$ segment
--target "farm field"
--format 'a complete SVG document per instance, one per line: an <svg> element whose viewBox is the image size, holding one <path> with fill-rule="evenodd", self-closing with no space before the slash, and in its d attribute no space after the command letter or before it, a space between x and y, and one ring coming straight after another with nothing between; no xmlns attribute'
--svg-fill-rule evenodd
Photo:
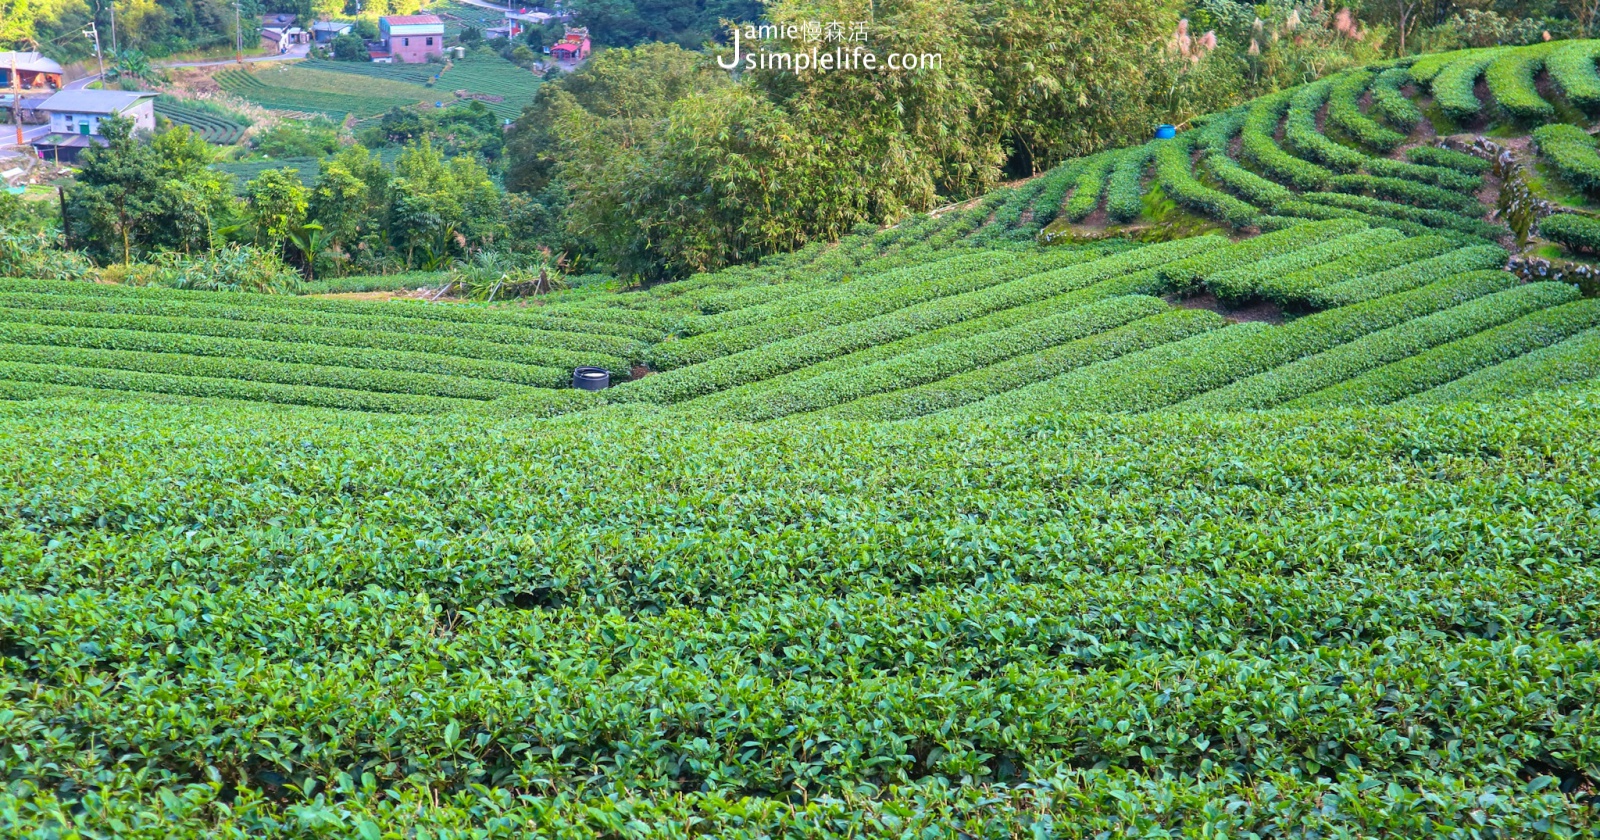
<svg viewBox="0 0 1600 840"><path fill-rule="evenodd" d="M267 109L322 114L339 121L348 116L367 117L379 114L391 108L413 105L435 97L434 92L420 85L396 80L366 77L354 85L348 74L293 66L256 70L227 70L217 73L214 78L222 89Z"/></svg>
<svg viewBox="0 0 1600 840"><path fill-rule="evenodd" d="M235 120L165 97L158 97L154 104L155 113L176 123L189 126L205 141L218 145L233 145L238 143L242 137L246 127Z"/></svg>
<svg viewBox="0 0 1600 840"><path fill-rule="evenodd" d="M0 564L0 833L20 836L507 837L531 836L930 837L1578 837L1600 832L1600 302L1556 266L1541 276L1509 271L1528 254L1496 210L1502 185L1543 164L1575 190L1600 189L1600 146L1562 116L1600 106L1599 44L1585 41L1447 54L1341 73L1208 117L1174 138L1069 161L1032 180L876 231L637 291L597 282L508 305L343 300L0 278L0 513L7 538ZM1587 260L1583 208L1554 206L1529 232ZM608 368L613 386L597 393L569 388L575 366ZM1477 142L1489 130L1532 138L1511 151ZM1422 104L1468 134L1438 139Z"/></svg>

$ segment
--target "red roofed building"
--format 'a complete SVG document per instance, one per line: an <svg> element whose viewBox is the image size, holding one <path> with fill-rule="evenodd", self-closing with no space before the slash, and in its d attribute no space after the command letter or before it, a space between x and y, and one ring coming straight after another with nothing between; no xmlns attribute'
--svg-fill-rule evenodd
<svg viewBox="0 0 1600 840"><path fill-rule="evenodd" d="M573 28L566 31L562 40L550 47L550 53L555 60L568 62L577 61L587 58L591 52L591 41L586 28Z"/></svg>
<svg viewBox="0 0 1600 840"><path fill-rule="evenodd" d="M387 16L380 18L380 36L387 51L395 60L406 63L424 63L431 57L443 57L444 26L442 20L434 15L407 15L403 16Z"/></svg>

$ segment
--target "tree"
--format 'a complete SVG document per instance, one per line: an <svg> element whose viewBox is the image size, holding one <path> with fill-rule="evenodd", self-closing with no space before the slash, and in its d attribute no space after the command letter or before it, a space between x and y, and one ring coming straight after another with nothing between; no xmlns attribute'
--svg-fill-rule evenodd
<svg viewBox="0 0 1600 840"><path fill-rule="evenodd" d="M351 32L346 32L336 37L331 43L331 47L334 59L344 61L368 61L369 57L364 41L358 36Z"/></svg>
<svg viewBox="0 0 1600 840"><path fill-rule="evenodd" d="M290 231L297 229L305 223L308 206L308 192L299 180L297 170L292 169L266 170L246 184L245 198L247 215L255 228L255 241L258 246L266 247L276 253L282 253L285 241Z"/></svg>
<svg viewBox="0 0 1600 840"><path fill-rule="evenodd" d="M1591 37L1593 25L1598 13L1600 13L1600 0L1562 0L1562 5L1573 18L1578 25L1579 31L1582 37L1587 38Z"/></svg>
<svg viewBox="0 0 1600 840"><path fill-rule="evenodd" d="M184 125L156 136L149 145L132 136L132 122L121 117L102 121L101 130L109 145L86 150L80 159L80 171L75 183L66 190L67 217L75 244L81 244L96 260L130 262L135 255L160 250L195 251L210 248L215 218L227 213L232 200L222 176L207 167L213 158L210 148Z"/></svg>

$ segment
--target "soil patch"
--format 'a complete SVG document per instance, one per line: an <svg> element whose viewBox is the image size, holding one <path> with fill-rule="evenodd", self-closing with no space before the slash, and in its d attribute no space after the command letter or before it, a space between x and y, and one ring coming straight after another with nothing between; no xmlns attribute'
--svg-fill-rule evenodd
<svg viewBox="0 0 1600 840"><path fill-rule="evenodd" d="M1239 306L1227 306L1212 293L1207 291L1202 293L1182 298L1171 296L1166 297L1169 303L1182 308L1203 309L1215 312L1234 322L1259 322L1277 325L1284 323L1285 319L1283 310L1275 304L1264 300L1248 302Z"/></svg>

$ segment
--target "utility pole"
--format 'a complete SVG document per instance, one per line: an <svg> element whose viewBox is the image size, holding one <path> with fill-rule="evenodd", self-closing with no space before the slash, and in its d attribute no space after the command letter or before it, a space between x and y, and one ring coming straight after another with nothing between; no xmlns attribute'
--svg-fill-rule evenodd
<svg viewBox="0 0 1600 840"><path fill-rule="evenodd" d="M113 42L113 53L120 57L120 53L117 36L115 18L115 0L108 0L108 6L110 15L111 31Z"/></svg>
<svg viewBox="0 0 1600 840"><path fill-rule="evenodd" d="M234 0L236 18L235 25L236 45L236 63L243 65L242 48L242 34L240 12L240 0Z"/></svg>
<svg viewBox="0 0 1600 840"><path fill-rule="evenodd" d="M82 33L86 38L90 38L93 42L95 46L95 51L100 71L100 79L103 87L105 72L102 52L96 24L91 19L90 23L91 29Z"/></svg>
<svg viewBox="0 0 1600 840"><path fill-rule="evenodd" d="M13 50L11 57L10 77L12 93L12 115L15 123L16 139L16 145L20 148L24 143L24 135L21 117L21 103L20 98L21 92L15 52Z"/></svg>

